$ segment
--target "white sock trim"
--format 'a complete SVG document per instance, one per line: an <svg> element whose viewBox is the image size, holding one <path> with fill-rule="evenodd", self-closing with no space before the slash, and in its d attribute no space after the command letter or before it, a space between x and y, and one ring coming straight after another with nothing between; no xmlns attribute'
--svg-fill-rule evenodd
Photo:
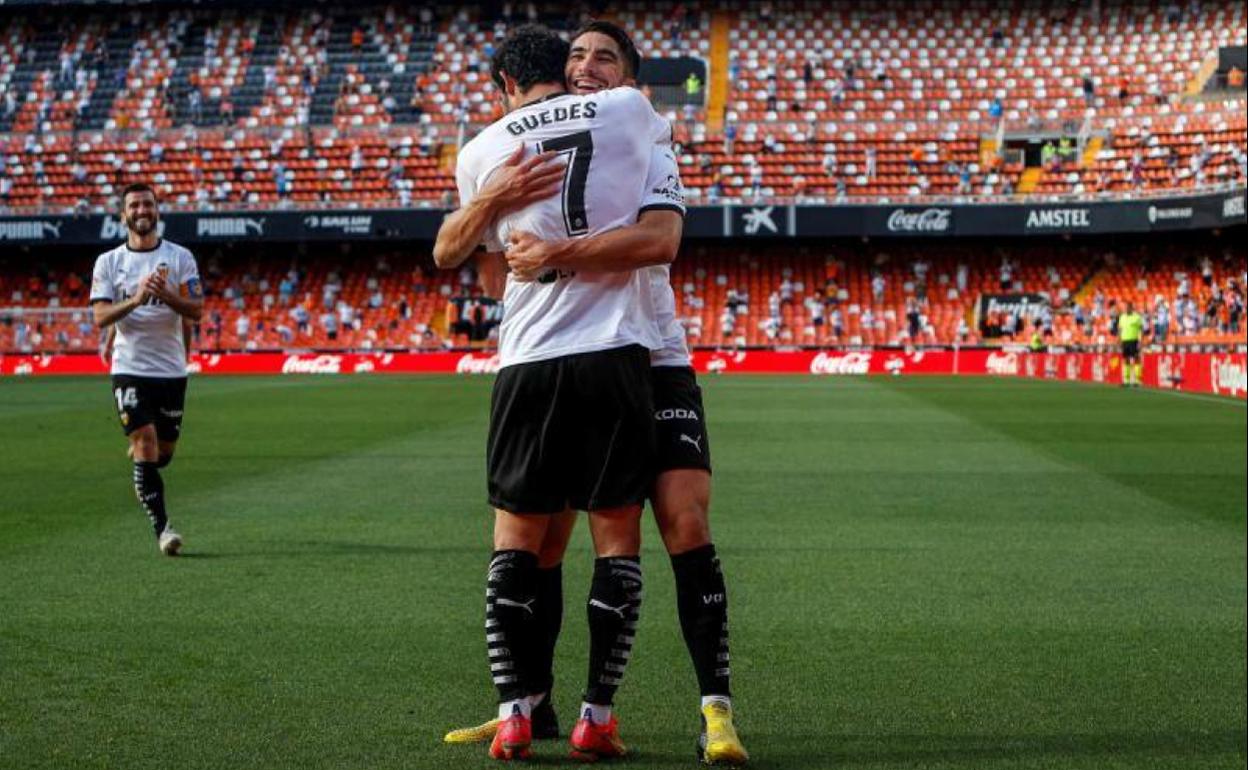
<svg viewBox="0 0 1248 770"><path fill-rule="evenodd" d="M522 699L500 702L498 709L498 719L505 720L512 716L516 708L519 708L521 714L527 718L531 716L531 707L528 698L520 698Z"/></svg>
<svg viewBox="0 0 1248 770"><path fill-rule="evenodd" d="M731 711L732 705L730 697L720 695L712 695L708 696L702 696L701 701L701 707L703 708L716 703L724 705Z"/></svg>
<svg viewBox="0 0 1248 770"><path fill-rule="evenodd" d="M611 719L612 707L608 705L601 705L582 702L580 713L583 717L588 713L590 721L597 725L607 725Z"/></svg>

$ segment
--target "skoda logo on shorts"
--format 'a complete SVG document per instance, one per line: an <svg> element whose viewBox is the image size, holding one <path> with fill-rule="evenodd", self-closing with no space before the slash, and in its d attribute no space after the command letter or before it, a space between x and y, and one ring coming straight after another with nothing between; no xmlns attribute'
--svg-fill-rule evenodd
<svg viewBox="0 0 1248 770"><path fill-rule="evenodd" d="M695 411L682 408L670 408L655 411L655 419L659 421L678 420L686 420L699 421L699 417Z"/></svg>

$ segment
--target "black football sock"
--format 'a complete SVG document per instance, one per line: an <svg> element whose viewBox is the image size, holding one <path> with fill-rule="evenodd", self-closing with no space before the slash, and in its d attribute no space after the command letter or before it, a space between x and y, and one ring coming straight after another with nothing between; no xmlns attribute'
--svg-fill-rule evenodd
<svg viewBox="0 0 1248 770"><path fill-rule="evenodd" d="M537 630L536 637L538 641L534 656L533 671L532 694L552 692L554 682L553 662L556 645L561 629L563 612L562 565L558 564L549 568L538 568L536 575L536 620Z"/></svg>
<svg viewBox="0 0 1248 770"><path fill-rule="evenodd" d="M133 480L137 498L151 521L155 533L158 537L164 530L167 524L167 516L165 506L163 482L156 463L139 461L134 463Z"/></svg>
<svg viewBox="0 0 1248 770"><path fill-rule="evenodd" d="M518 550L494 551L487 576L486 605L486 636L489 661L493 681L499 693L500 703L524 699L527 695L527 684L531 680L530 667L536 627L535 618L537 558L535 554Z"/></svg>
<svg viewBox="0 0 1248 770"><path fill-rule="evenodd" d="M702 696L719 695L730 697L730 676L726 587L719 561L716 557L714 546L710 544L671 557L676 585L678 613L683 636L691 658Z"/></svg>
<svg viewBox="0 0 1248 770"><path fill-rule="evenodd" d="M609 706L621 681L629 660L636 632L642 595L642 580L639 557L608 557L596 559L587 609L590 634L590 649L588 678L584 699L586 703Z"/></svg>

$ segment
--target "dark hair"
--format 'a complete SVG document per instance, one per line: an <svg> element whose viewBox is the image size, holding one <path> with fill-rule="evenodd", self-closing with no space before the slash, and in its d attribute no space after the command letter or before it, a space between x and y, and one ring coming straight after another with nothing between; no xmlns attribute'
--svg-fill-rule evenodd
<svg viewBox="0 0 1248 770"><path fill-rule="evenodd" d="M543 26L530 24L518 27L510 32L496 50L491 60L491 78L499 90L503 88L502 72L515 80L520 90L527 90L537 84L554 83L562 85L566 81L564 75L570 45L555 33Z"/></svg>
<svg viewBox="0 0 1248 770"><path fill-rule="evenodd" d="M130 184L123 189L121 196L121 200L123 205L128 195L135 193L148 193L152 194L153 198L157 198L155 191L150 185L140 182Z"/></svg>
<svg viewBox="0 0 1248 770"><path fill-rule="evenodd" d="M571 39L573 43L581 36L588 33L599 33L611 38L619 48L626 66L626 76L636 78L640 72L641 62L641 57L631 38L623 28L609 21L592 20L581 26L573 35Z"/></svg>

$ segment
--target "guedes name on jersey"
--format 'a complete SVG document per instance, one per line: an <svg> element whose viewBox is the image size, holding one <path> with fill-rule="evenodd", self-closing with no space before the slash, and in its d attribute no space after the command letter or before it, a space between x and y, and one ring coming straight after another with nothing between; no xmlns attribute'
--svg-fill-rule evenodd
<svg viewBox="0 0 1248 770"><path fill-rule="evenodd" d="M513 136L518 136L528 131L536 129L542 126L579 119L591 119L596 117L597 104L591 100L581 103L575 103L567 107L556 107L534 114L526 115L505 125L507 129Z"/></svg>

